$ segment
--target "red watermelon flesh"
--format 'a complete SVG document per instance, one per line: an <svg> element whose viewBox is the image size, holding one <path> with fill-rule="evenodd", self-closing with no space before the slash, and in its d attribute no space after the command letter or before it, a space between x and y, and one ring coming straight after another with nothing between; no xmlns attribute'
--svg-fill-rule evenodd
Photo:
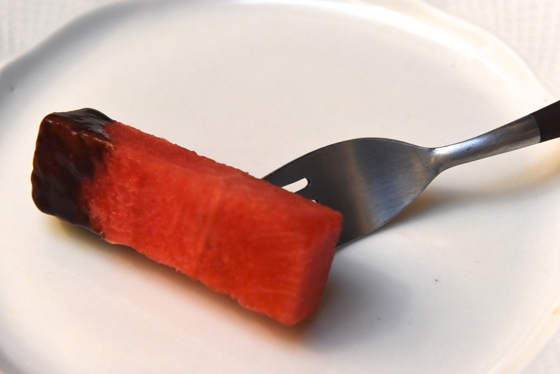
<svg viewBox="0 0 560 374"><path fill-rule="evenodd" d="M339 213L228 166L221 164L161 139L115 121L94 110L84 109L79 111L49 114L42 122L36 148L32 178L34 200L39 209L74 224L84 226L99 234L107 241L130 246L151 259L174 268L218 292L228 294L246 308L269 316L287 325L293 325L315 313L327 279L339 234L342 217Z"/></svg>

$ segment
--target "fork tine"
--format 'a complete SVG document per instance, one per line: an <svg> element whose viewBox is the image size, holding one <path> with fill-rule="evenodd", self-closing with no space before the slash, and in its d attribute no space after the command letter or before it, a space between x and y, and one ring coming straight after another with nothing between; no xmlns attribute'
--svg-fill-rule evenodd
<svg viewBox="0 0 560 374"><path fill-rule="evenodd" d="M313 200L317 202L318 202L317 197L313 195L313 192L309 185L307 185L307 186L300 190L296 192L295 193L307 199Z"/></svg>
<svg viewBox="0 0 560 374"><path fill-rule="evenodd" d="M283 187L288 185L299 181L306 178L305 173L303 169L298 167L293 167L294 163L292 162L278 169L264 177L263 179L279 187Z"/></svg>

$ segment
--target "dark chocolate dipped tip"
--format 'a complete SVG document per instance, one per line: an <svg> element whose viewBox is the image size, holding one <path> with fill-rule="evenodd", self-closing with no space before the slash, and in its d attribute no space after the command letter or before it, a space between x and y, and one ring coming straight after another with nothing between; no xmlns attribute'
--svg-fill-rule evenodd
<svg viewBox="0 0 560 374"><path fill-rule="evenodd" d="M37 140L33 163L33 169L31 177L32 187L32 197L38 209L47 214L51 214L69 223L85 227L91 230L96 231L90 224L89 211L86 203L81 197L81 184L84 178L93 179L96 167L103 162L104 157L113 147L110 138L105 130L105 126L115 121L95 109L87 108L68 112L58 112L47 115L41 123Z"/></svg>

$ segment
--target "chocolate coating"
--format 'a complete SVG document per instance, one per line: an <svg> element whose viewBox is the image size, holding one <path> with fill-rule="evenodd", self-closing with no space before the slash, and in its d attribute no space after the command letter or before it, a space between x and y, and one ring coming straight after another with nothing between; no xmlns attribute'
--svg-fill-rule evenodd
<svg viewBox="0 0 560 374"><path fill-rule="evenodd" d="M93 179L96 168L103 163L105 155L114 148L110 138L105 130L105 126L114 121L102 113L93 109L86 108L69 112L53 113L46 116L41 123L37 140L33 163L33 169L31 177L32 187L32 197L38 209L47 214L51 214L69 223L85 227L91 230L96 231L90 224L89 210L80 193L82 181L86 178Z"/></svg>

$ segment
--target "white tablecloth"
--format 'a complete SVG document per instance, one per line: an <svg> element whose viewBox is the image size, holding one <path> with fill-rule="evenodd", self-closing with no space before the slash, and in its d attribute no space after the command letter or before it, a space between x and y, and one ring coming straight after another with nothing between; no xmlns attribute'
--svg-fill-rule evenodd
<svg viewBox="0 0 560 374"><path fill-rule="evenodd" d="M458 18L480 27L494 34L518 54L526 63L545 87L556 96L560 98L560 0L420 0ZM45 38L55 30L79 15L95 8L123 1L124 0L0 0L0 65L17 55L24 53ZM560 333L559 331L523 372L523 374L560 374Z"/></svg>

